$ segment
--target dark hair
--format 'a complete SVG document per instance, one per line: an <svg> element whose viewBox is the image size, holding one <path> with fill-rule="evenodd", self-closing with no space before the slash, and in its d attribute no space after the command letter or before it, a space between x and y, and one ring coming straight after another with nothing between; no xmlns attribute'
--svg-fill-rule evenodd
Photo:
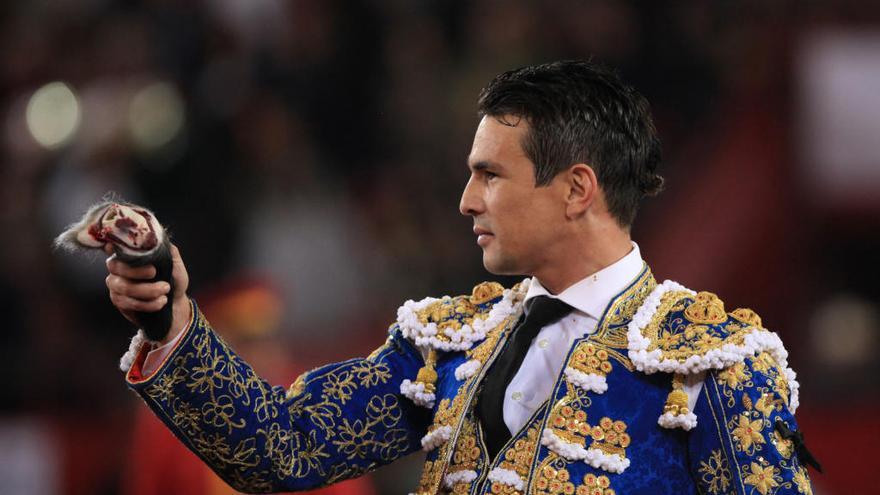
<svg viewBox="0 0 880 495"><path fill-rule="evenodd" d="M509 71L496 76L481 92L478 103L480 116L491 116L508 125L517 125L507 117L523 118L530 126L522 144L523 150L535 165L536 185L547 185L559 173L577 163L585 163L592 167L604 192L610 212L623 227L630 227L634 221L640 200L645 196L657 194L662 189L663 178L655 172L661 160L661 147L651 117L648 101L610 70L594 63L585 61L560 61Z"/></svg>

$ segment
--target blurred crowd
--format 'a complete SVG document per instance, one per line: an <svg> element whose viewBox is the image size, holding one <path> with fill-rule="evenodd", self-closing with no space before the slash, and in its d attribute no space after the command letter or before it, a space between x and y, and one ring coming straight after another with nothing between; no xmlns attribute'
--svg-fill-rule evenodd
<svg viewBox="0 0 880 495"><path fill-rule="evenodd" d="M196 301L225 301L205 313L255 360L257 370L286 386L299 372L326 362L364 354L379 345L403 300L464 292L486 277L469 220L457 213L480 89L496 73L522 65L566 58L589 58L613 66L650 100L663 145L667 191L644 204L633 234L657 277L716 292L733 306L751 306L786 343L801 381L801 421L813 451L831 469L814 479L820 493L854 493L870 479L870 440L880 441L875 415L880 413L880 305L880 214L880 154L875 147L880 129L880 9L864 2L772 2L506 1L224 0L68 0L57 2L6 2L0 10L0 225L8 240L0 244L0 307L6 322L0 347L0 453L0 479L14 479L0 493L133 494L137 402L126 390L116 364L134 330L109 306L103 258L53 252L52 238L110 191L154 210L182 251ZM406 493L399 478L415 479L419 461L380 472L369 481L378 493Z"/></svg>

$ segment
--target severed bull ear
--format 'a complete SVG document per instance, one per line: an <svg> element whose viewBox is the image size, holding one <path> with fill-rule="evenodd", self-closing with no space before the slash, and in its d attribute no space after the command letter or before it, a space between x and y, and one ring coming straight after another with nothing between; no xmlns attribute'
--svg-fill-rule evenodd
<svg viewBox="0 0 880 495"><path fill-rule="evenodd" d="M135 312L135 318L150 340L160 341L167 335L173 319L172 296L174 289L172 274L173 267L170 249L170 239L165 229L148 209L129 203L114 201L105 201L90 208L80 221L71 225L55 239L54 243L56 247L72 251L91 249L103 249L106 244L112 245L116 258L132 266L154 265L156 269L156 276L148 282L165 281L172 287L166 305L156 312Z"/></svg>

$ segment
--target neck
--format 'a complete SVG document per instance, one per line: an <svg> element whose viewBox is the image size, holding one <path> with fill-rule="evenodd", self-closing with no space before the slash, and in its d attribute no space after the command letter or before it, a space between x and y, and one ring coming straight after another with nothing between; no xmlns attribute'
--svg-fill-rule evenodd
<svg viewBox="0 0 880 495"><path fill-rule="evenodd" d="M559 263L550 263L531 274L536 277L545 288L553 294L558 294L579 281L611 265L626 256L633 249L629 232L619 228L611 228L588 235L583 235L573 241L568 249L562 249Z"/></svg>

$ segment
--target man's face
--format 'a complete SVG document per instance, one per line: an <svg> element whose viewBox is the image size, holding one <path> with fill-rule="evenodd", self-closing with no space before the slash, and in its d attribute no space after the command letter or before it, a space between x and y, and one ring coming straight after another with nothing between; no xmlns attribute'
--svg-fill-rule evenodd
<svg viewBox="0 0 880 495"><path fill-rule="evenodd" d="M565 200L566 194L564 181L558 175L548 186L536 187L534 165L524 152L521 143L528 130L528 123L523 119L508 117L505 121L518 124L514 126L504 125L494 117L486 116L481 121L477 129L468 162L471 176L463 192L460 204L460 213L474 217L474 232L478 236L477 242L483 250L483 262L486 269L493 274L534 274L553 259L554 245L564 234L562 223L565 219Z"/></svg>

